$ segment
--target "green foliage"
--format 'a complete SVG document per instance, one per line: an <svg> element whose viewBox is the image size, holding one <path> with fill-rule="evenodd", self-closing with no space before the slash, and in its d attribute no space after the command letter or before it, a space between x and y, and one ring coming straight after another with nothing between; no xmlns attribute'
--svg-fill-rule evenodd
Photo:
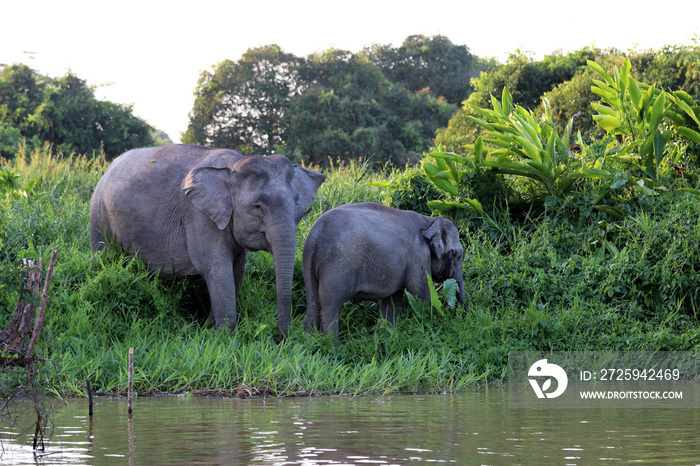
<svg viewBox="0 0 700 466"><path fill-rule="evenodd" d="M574 120L574 129L581 134L581 139L587 144L591 144L604 137L605 131L593 121L594 110L590 103L600 100L598 96L591 91L593 84L594 71L587 69L586 71L580 72L570 79L556 86L550 91L546 92L543 96L549 103L552 113L552 120L560 134L564 133L567 126L572 119ZM543 103L538 109L537 114L544 111Z"/></svg>
<svg viewBox="0 0 700 466"><path fill-rule="evenodd" d="M599 96L604 103L591 102L592 107L599 113L592 118L608 133L623 136L618 157L628 156L638 161L648 176L655 179L657 174L657 169L663 160L665 147L672 134L667 130L663 132L662 119L669 107L665 92L656 90L655 85L649 86L639 83L630 76L631 63L626 59L621 70L615 68L613 78L599 65L592 61L588 63L605 81L594 80L593 93Z"/></svg>
<svg viewBox="0 0 700 466"><path fill-rule="evenodd" d="M161 130L154 129L152 132L152 136L154 141L154 145L159 146L173 144L173 142L167 133Z"/></svg>
<svg viewBox="0 0 700 466"><path fill-rule="evenodd" d="M510 56L506 64L491 67L472 80L474 91L464 103L462 108L454 114L447 127L439 130L435 140L435 144L444 146L446 150L458 153L466 153L470 144L481 134L481 127L470 118L478 115L475 108L488 108L492 95L501 95L505 87L512 95L513 104L528 109L538 108L542 95L575 76L580 67L585 64L587 59L591 59L602 53L598 49L585 48L581 50L564 55L556 53L544 57L543 61L536 61L521 51L517 51ZM570 120L572 115L564 118L565 123Z"/></svg>
<svg viewBox="0 0 700 466"><path fill-rule="evenodd" d="M587 167L571 150L573 118L567 126L564 135L560 136L552 118L552 113L547 101L543 101L545 112L541 120L536 119L533 112L514 104L508 89L504 87L501 101L492 98L493 110L478 108L474 109L482 118L469 116L475 123L485 128L483 135L478 137L473 145L467 145L473 155L463 156L440 149L425 155L423 167L430 180L450 198L429 203L433 209L450 214L458 221L463 215L462 210L466 210L477 216L484 216L483 201L488 201L488 212L508 202L512 194L517 193L520 201L531 195L535 199L544 200L547 196L557 199L563 198L578 178L599 176L599 171ZM506 185L504 175L514 178L523 178L535 184L534 188L519 182Z"/></svg>
<svg viewBox="0 0 700 466"><path fill-rule="evenodd" d="M489 100L491 93L501 94L504 88L508 88L512 94L514 104L531 109L536 108L539 104L541 96L556 85L573 77L580 66L585 64L586 59L595 56L598 51L587 48L574 52L564 55L557 53L545 56L543 60L537 62L521 50L516 50L509 58L506 64L499 67L491 73L483 73L477 78L473 80L475 91L470 101L471 105L483 107Z"/></svg>
<svg viewBox="0 0 700 466"><path fill-rule="evenodd" d="M396 172L386 175L370 170L368 164L346 164L329 168L311 213L299 225L293 289L293 317L291 338L279 345L274 342L276 329L274 260L267 252L251 253L237 303L239 314L238 328L232 333L207 328L204 320L208 312L207 295L201 281L171 281L149 272L146 265L113 249L94 255L90 252L87 228L90 194L107 165L100 159L55 157L48 147L0 163L13 192L24 191L26 195L0 195L0 314L6 323L18 301L21 258L47 257L58 246L59 250L40 347L45 357L54 361L67 392L84 395L85 378L90 377L94 391L105 395L125 392L128 348L135 348L137 390L141 393L186 393L247 396L251 395L350 394L457 390L480 380L503 381L509 350L699 350L700 334L697 272L700 268L700 205L691 193L668 189L655 196L638 196L625 207L627 215L618 220L600 214L586 217L577 199L567 195L556 210L541 218L520 220L507 215L496 215L463 233L466 306L454 304L455 288L448 280L439 287L433 284L430 302L407 301L394 326L380 319L377 302L346 303L340 314L341 347L334 347L330 338L302 331L306 300L300 265L304 239L315 219L329 208L350 202L383 201L385 191L369 184L390 181ZM698 189L698 180L689 176L686 182Z"/></svg>
<svg viewBox="0 0 700 466"><path fill-rule="evenodd" d="M454 45L447 37L439 35L431 37L420 35L413 35L406 38L398 48L387 45L375 45L364 50L367 55L393 84L403 86L414 93L427 89L435 96L443 98L450 104L459 105L471 92L470 79L480 71L481 66L466 46Z"/></svg>
<svg viewBox="0 0 700 466"><path fill-rule="evenodd" d="M666 112L666 116L675 123L674 129L678 132L693 145L700 145L700 134L698 131L700 127L700 108L689 94L684 91L676 91L671 94L668 94L668 98L676 105L676 108L671 108Z"/></svg>
<svg viewBox="0 0 700 466"><path fill-rule="evenodd" d="M151 127L144 121L134 116L130 107L96 99L93 88L88 86L85 81L70 73L56 79L40 75L26 65L11 65L0 70L0 156L11 157L19 150L18 145L23 141L32 149L42 147L45 142L51 143L56 151L67 153L76 152L84 154L104 153L109 160L131 148L152 144Z"/></svg>
<svg viewBox="0 0 700 466"><path fill-rule="evenodd" d="M415 297L410 292L404 291L411 311L415 313L423 320L430 321L437 318L442 318L446 317L447 312L451 310L451 318L457 310L457 299L458 287L457 282L453 279L449 279L444 282L437 288L430 275L426 273L430 294L430 301L423 301ZM436 310L436 314L432 313Z"/></svg>
<svg viewBox="0 0 700 466"><path fill-rule="evenodd" d="M20 129L4 122L0 121L0 155L6 157L13 156L16 152L23 140L22 133Z"/></svg>
<svg viewBox="0 0 700 466"><path fill-rule="evenodd" d="M0 170L0 191L4 194L13 194L16 190L17 182L17 178L19 178L19 174L13 172L8 169L4 168Z"/></svg>
<svg viewBox="0 0 700 466"><path fill-rule="evenodd" d="M664 88L685 92L695 101L700 100L699 69L700 46L695 45L677 45L665 47L658 51L653 50L621 52L614 49L604 50L589 47L564 55L555 53L538 62L517 50L505 64L494 64L472 81L474 90L463 107L453 115L447 127L439 131L435 142L456 153L467 153L467 147L481 134L481 127L467 117L477 116L474 107L487 108L491 95L500 95L504 87L512 93L514 103L528 109L539 108L542 95L548 99L554 113L554 120L561 133L573 116L578 115L576 130L581 132L583 141L591 143L600 138L602 128L594 123L590 103L600 98L590 90L596 74L586 63L593 60L605 69L620 68L626 58L630 60L632 69L640 82L653 83L658 90ZM690 151L696 156L697 152L691 147Z"/></svg>
<svg viewBox="0 0 700 466"><path fill-rule="evenodd" d="M686 92L678 91L671 93L660 90L654 85L639 82L630 75L632 62L626 58L620 70L615 66L612 77L601 66L594 62L589 62L589 66L601 76L603 80L594 80L593 92L600 97L602 102L591 102L592 107L599 113L592 117L605 131L619 138L606 148L606 158L614 162L622 161L632 163L638 168L637 173L632 173L625 177L635 181L641 191L646 194L656 194L653 188L661 175L675 169L680 171L679 164L689 141L691 145L700 144L700 134L697 130L700 123L700 109ZM675 135L677 140L688 141L682 144L668 144ZM618 178L619 182L623 182L626 178Z"/></svg>
<svg viewBox="0 0 700 466"><path fill-rule="evenodd" d="M462 218L465 210L481 216L484 211L480 198L484 191L475 191L474 178L483 178L486 174L482 169L481 160L477 157L470 158L442 151L426 154L423 164L423 168L426 175L436 187L442 191L444 195L448 196L449 200L438 199L427 202L430 208L444 214L451 214L452 218L458 220ZM487 180L485 188L492 191L499 182L492 177Z"/></svg>
<svg viewBox="0 0 700 466"><path fill-rule="evenodd" d="M473 117L469 118L486 129L484 142L499 148L491 151L478 140L474 147L475 158L484 159L483 165L502 173L528 178L536 183L550 196L561 198L572 186L576 178L585 176L585 172L571 150L573 118L569 123L563 136L559 135L552 119L552 113L547 101L544 101L545 111L541 121L537 120L532 111L527 111L522 106L514 105L508 89L504 88L501 102L494 98L492 100L493 110L478 108L474 109L486 120Z"/></svg>
<svg viewBox="0 0 700 466"><path fill-rule="evenodd" d="M611 204L614 199L623 206L632 200L624 192L632 188L643 196L654 195L675 185L676 181L666 175L670 173L684 176L681 159L693 145L700 142L700 134L697 130L700 119L700 109L685 91L668 93L637 81L630 76L631 63L625 58L621 71L614 67L614 76L610 76L598 63L589 61L589 67L604 80L593 79L592 94L599 96L603 102L590 102L591 108L597 112L591 118L611 136L586 145L579 131L574 141L573 128L577 115L571 118L561 134L547 98L543 98L541 119L537 119L533 112L515 104L507 87L503 89L501 101L492 96L491 109L475 107L467 118L484 129L474 144L463 144L473 155L469 157L442 150L426 154L423 166L430 180L448 196L448 200L431 202L430 207L459 219L454 213L465 209L480 217L485 213L478 196L465 196L465 174L484 170L505 175L512 181L510 185L521 201L526 200L533 206L552 207L566 198L574 188L587 190L581 197L590 199L588 209L592 208L618 219L625 215L625 209ZM500 189L503 184L493 179L492 190ZM692 188L682 187L685 191L696 193ZM522 179L529 180L531 184L523 183Z"/></svg>
<svg viewBox="0 0 700 466"><path fill-rule="evenodd" d="M366 157L382 163L389 162L401 166L419 159L417 155L430 143L437 128L445 124L454 110L452 106L435 98L428 93L412 93L388 80L377 66L362 55L354 55L346 51L330 50L325 53L309 57L304 75L306 82L310 83L306 91L292 99L289 111L285 118L284 149L307 162L327 166L329 158L339 157L344 160L356 160Z"/></svg>
<svg viewBox="0 0 700 466"><path fill-rule="evenodd" d="M345 161L367 159L382 162L390 161L398 167L417 160L419 155L431 142L437 129L445 125L456 107L424 89L428 83L415 90L405 80L410 78L403 72L395 76L400 82L391 82L388 60L397 60L404 64L430 57L431 61L424 66L423 74L432 73L431 83L446 93L452 93L458 76L437 74L433 65L449 62L450 72L457 73L461 62L469 57L464 50L436 38L428 52L411 47L397 51L391 48L379 47L373 52L354 53L333 49L303 58L284 53L275 45L250 50L237 62L226 60L217 65L212 72L203 72L197 87L195 103L183 141L259 153L285 152L299 161L326 166L339 158ZM439 51L446 47L451 56L440 58Z"/></svg>
<svg viewBox="0 0 700 466"><path fill-rule="evenodd" d="M182 138L183 142L238 150L247 153L271 154L282 142L282 119L289 107L291 97L302 91L306 85L300 80L299 73L304 60L286 53L277 45L249 49L238 61L224 60L213 67L213 72L202 71L195 92L195 100L187 129Z"/></svg>
<svg viewBox="0 0 700 466"><path fill-rule="evenodd" d="M313 211L303 219L300 228L303 233L307 232L318 217L324 212L341 205L365 202L376 202L381 203L383 199L383 193L374 186L385 184L386 179L380 172L372 170L372 166L366 161L360 163L356 161L335 163L331 161L330 167L324 171L327 177L317 192Z"/></svg>
<svg viewBox="0 0 700 466"><path fill-rule="evenodd" d="M382 186L384 194L382 201L385 205L404 210L411 210L426 215L432 215L432 210L428 204L432 201L440 199L444 196L442 193L434 184L429 181L424 172L420 167L407 167L403 170L396 170L389 176L389 180L376 183L376 185Z"/></svg>
<svg viewBox="0 0 700 466"><path fill-rule="evenodd" d="M654 83L667 89L673 89L682 90L691 96L696 102L700 97L700 44L696 37L693 41L694 45L668 45L657 51L648 50L630 54L629 58L632 63L632 67L636 72L640 81Z"/></svg>

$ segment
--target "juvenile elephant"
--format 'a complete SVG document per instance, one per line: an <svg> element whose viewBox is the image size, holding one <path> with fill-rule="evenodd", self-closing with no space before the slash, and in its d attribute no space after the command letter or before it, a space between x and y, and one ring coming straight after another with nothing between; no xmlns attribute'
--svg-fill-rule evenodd
<svg viewBox="0 0 700 466"><path fill-rule="evenodd" d="M396 311L402 304L404 289L423 300L431 299L426 273L429 273L434 281L441 282L450 278L455 279L459 287L458 299L464 303L463 274L462 270L463 248L460 243L458 230L452 222L443 218L427 217L414 212L396 209L374 203L361 203L337 207L323 214L309 231L303 254L303 270L307 296L307 311L304 322L306 330L320 329L326 334L338 335L339 310L342 304L350 299L367 300L379 299L381 316L393 323Z"/></svg>
<svg viewBox="0 0 700 466"><path fill-rule="evenodd" d="M272 253L275 262L277 294L278 340L288 334L291 317L291 294L295 247L295 227L309 211L318 189L325 179L325 175L294 165L284 156L245 156L235 151L188 145L174 145L130 150L115 159L97 185L91 201L89 226L92 251L100 249L112 238L149 264L150 270L160 270L167 276L201 275L205 279L211 301L210 319L214 320L217 327L228 326L232 329L236 326L236 295L243 277L246 251L266 250Z"/></svg>

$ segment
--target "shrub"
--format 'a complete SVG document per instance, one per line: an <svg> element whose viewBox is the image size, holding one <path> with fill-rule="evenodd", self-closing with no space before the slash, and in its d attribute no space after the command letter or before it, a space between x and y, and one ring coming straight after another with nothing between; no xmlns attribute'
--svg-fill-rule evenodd
<svg viewBox="0 0 700 466"><path fill-rule="evenodd" d="M426 215L432 215L432 210L428 204L431 201L443 198L442 192L426 178L425 174L420 167L408 167L402 171L395 171L391 177L390 182L385 184L385 187L383 203L392 207L405 210L411 210Z"/></svg>
<svg viewBox="0 0 700 466"><path fill-rule="evenodd" d="M462 108L453 115L446 128L439 129L434 143L444 146L446 150L458 153L466 153L468 145L473 143L482 132L482 128L469 117L478 116L475 107L484 108L488 105L493 95L501 95L504 88L508 88L512 96L513 103L527 109L534 109L539 106L542 95L575 76L588 59L592 59L605 54L601 50L587 47L567 54L555 53L547 56L541 61L536 61L518 49L509 58L505 64L491 68L472 80L472 85L475 90L463 104ZM572 115L567 116L561 126L565 126Z"/></svg>
<svg viewBox="0 0 700 466"><path fill-rule="evenodd" d="M569 191L577 178L597 175L597 173L585 167L581 159L572 152L572 121L567 125L564 135L560 136L552 120L552 112L545 99L545 113L541 120L536 119L532 112L514 104L508 89L504 87L501 101L492 98L493 110L474 107L481 117L469 116L471 120L485 129L484 136L477 138L474 144L467 146L474 155L464 156L439 150L426 155L423 166L428 177L434 184L450 196L450 201L433 201L430 206L441 211L470 210L477 214L484 214L482 200L488 200L491 206L503 205L513 190L504 183L504 175L513 176L520 200L527 198L543 200L548 196L559 199ZM534 192L522 179L535 184Z"/></svg>
<svg viewBox="0 0 700 466"><path fill-rule="evenodd" d="M590 144L603 137L605 133L601 127L595 123L592 117L594 113L591 103L599 99L591 90L593 83L592 70L575 75L572 79L560 84L550 91L545 93L544 97L549 101L553 115L553 121L557 126L559 133L565 131L566 125L574 118L575 129L580 132L584 141ZM541 106L538 110L543 112L545 107Z"/></svg>

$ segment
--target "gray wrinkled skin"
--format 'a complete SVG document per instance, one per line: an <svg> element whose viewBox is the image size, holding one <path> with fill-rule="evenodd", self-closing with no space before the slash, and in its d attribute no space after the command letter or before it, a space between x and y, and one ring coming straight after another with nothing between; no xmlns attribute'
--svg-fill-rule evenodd
<svg viewBox="0 0 700 466"><path fill-rule="evenodd" d="M295 227L309 211L317 190L325 179L325 175L294 165L284 156L245 156L235 151L188 145L174 145L130 150L114 160L96 187L91 203L89 227L92 251L97 251L113 238L125 249L136 254L149 265L151 270L160 270L167 276L201 275L205 279L211 300L211 318L218 327L227 326L233 329L236 324L236 295L243 277L246 251L266 250L272 253L275 261L277 289L278 340L288 334L291 316L291 294L295 247Z"/></svg>
<svg viewBox="0 0 700 466"><path fill-rule="evenodd" d="M400 210L373 203L362 203L341 206L328 211L319 218L308 234L303 255L303 268L307 297L307 311L304 321L306 331L319 329L325 334L333 334L337 337L340 306L348 300L380 300L381 316L393 323L396 311L401 307L405 289L422 300L429 300L430 294L426 273L437 283L453 277L459 285L458 298L463 304L464 294L462 263L464 250L460 243L458 230L452 222L443 218L428 217L409 211Z"/></svg>

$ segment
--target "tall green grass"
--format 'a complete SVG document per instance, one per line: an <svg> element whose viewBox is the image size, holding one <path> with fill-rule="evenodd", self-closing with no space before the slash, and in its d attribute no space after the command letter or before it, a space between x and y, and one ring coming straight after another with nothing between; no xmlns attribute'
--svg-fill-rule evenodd
<svg viewBox="0 0 700 466"><path fill-rule="evenodd" d="M509 350L697 350L700 340L698 320L700 208L692 194L673 192L640 202L638 213L617 221L603 216L582 220L573 211L550 218L517 222L508 218L497 218L478 229L463 227L466 304L435 313L429 306L403 309L395 326L379 319L377 302L348 303L342 308L340 329L343 345L336 348L326 336L302 332L306 301L300 263L303 243L310 226L324 211L345 203L390 200L385 187L369 186L368 182L399 179L399 172L380 174L357 164L333 167L318 193L314 209L299 225L293 294L292 337L276 345L275 277L272 257L262 252L251 254L238 301L239 325L233 333L206 328L208 297L202 280L167 280L150 272L142 262L110 249L95 256L90 253L87 225L90 195L107 164L73 155L55 157L47 148L0 163L10 182L0 180L0 324L5 325L16 305L21 281L21 258L48 257L54 248L60 248L40 348L43 356L54 361L58 371L49 382L48 388L82 395L87 377L98 394L125 392L128 348L135 348L135 384L140 393L180 393L238 395L358 394L456 390L475 382L503 380Z"/></svg>

